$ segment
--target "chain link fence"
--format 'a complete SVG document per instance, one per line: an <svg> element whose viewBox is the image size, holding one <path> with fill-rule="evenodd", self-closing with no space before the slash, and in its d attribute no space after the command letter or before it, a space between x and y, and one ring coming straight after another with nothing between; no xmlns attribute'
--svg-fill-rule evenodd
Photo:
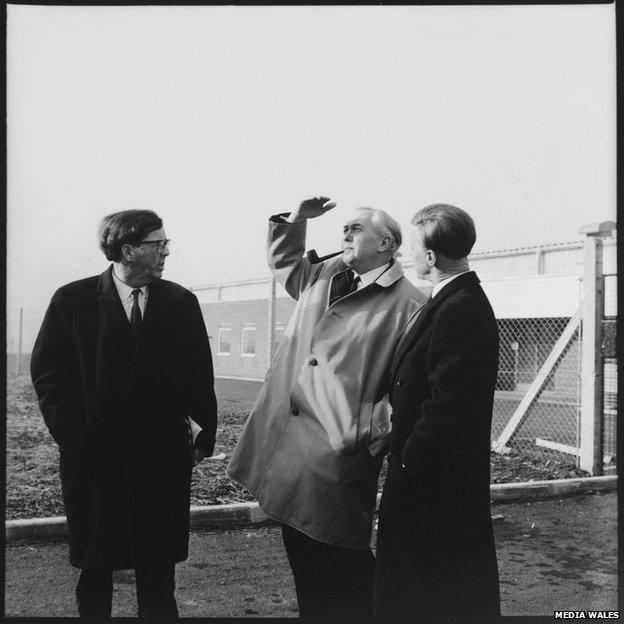
<svg viewBox="0 0 624 624"><path fill-rule="evenodd" d="M579 242L476 254L470 257L470 266L476 271L491 302L498 321L500 340L499 372L497 381L492 429L492 443L503 440L502 446L531 454L566 456L574 461L580 445L582 328L577 316L581 301L583 257L583 243ZM215 372L215 389L221 405L248 414L261 388L265 373L295 306L284 290L268 278L192 287L200 301L211 342ZM30 354L45 311L42 307L8 311L7 320L8 374L28 374ZM604 397L602 435L606 472L615 471L617 403L617 360L613 354L603 360ZM604 241L604 319L613 321L602 331L614 333L617 312L615 238ZM417 284L417 279L410 261L402 258L406 276Z"/></svg>
<svg viewBox="0 0 624 624"><path fill-rule="evenodd" d="M616 450L616 433L617 411L617 362L616 358L605 358L604 367L604 414L603 437L603 448L605 468L607 472L611 472L615 470Z"/></svg>
<svg viewBox="0 0 624 624"><path fill-rule="evenodd" d="M521 404L528 392L535 392L535 398L523 415L513 436L507 445L516 448L535 450L539 448L561 449L569 447L576 450L579 446L580 372L580 340L578 327L573 333L567 344L563 346L549 372L545 368L549 357L570 322L570 318L551 318L547 319L503 319L498 321L501 344L492 433L493 440L498 438L512 417L521 408ZM539 388L536 381L541 371L545 379Z"/></svg>
<svg viewBox="0 0 624 624"><path fill-rule="evenodd" d="M498 375L492 429L492 440L504 447L544 456L553 453L575 453L579 446L579 423L581 382L580 359L580 333L577 320L581 297L579 278L568 271L577 267L577 261L568 248L562 251L554 249L558 261L549 261L549 252L542 252L541 258L534 263L535 269L549 262L551 273L542 273L537 277L500 278L483 284L490 298L498 321L500 342Z"/></svg>

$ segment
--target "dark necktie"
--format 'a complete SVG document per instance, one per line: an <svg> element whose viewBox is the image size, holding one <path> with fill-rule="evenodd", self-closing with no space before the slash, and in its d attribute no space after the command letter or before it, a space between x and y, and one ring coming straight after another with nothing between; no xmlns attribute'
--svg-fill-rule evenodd
<svg viewBox="0 0 624 624"><path fill-rule="evenodd" d="M348 269L339 273L335 274L332 280L330 291L329 306L333 305L336 301L350 293L355 292L360 281L359 276L354 279L354 272L350 269Z"/></svg>
<svg viewBox="0 0 624 624"><path fill-rule="evenodd" d="M141 309L140 309L138 301L138 297L141 290L139 289L134 289L131 294L134 298L133 305L131 310L130 323L135 340L138 340L139 332L142 319Z"/></svg>

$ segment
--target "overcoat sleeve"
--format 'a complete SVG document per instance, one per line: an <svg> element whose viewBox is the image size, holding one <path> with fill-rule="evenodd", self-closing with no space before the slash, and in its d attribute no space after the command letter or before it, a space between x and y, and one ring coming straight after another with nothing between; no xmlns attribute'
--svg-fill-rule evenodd
<svg viewBox="0 0 624 624"><path fill-rule="evenodd" d="M315 266L304 256L307 225L307 221L295 223L286 223L279 218L285 215L275 215L269 221L269 225L267 245L267 255L269 267L274 277L285 289L292 298L298 300L300 293L306 288L315 272Z"/></svg>
<svg viewBox="0 0 624 624"><path fill-rule="evenodd" d="M210 346L205 324L199 303L195 295L190 294L189 327L187 346L188 354L191 365L188 370L189 376L187 389L189 393L189 415L202 429L195 439L195 446L202 449L208 457L213 453L215 442L217 423L217 404L214 389L214 373Z"/></svg>
<svg viewBox="0 0 624 624"><path fill-rule="evenodd" d="M426 361L427 373L430 395L420 406L420 413L415 415L414 426L402 450L401 460L409 473L415 476L435 470L447 453L453 453L452 445L456 444L469 443L462 432L475 423L468 422L475 414L475 408L480 402L480 396L487 381L483 379L484 369L479 355L483 350L482 345L488 342L487 332L488 328L478 307L470 304L466 306L450 306L440 309L434 320Z"/></svg>
<svg viewBox="0 0 624 624"><path fill-rule="evenodd" d="M54 295L47 310L32 352L30 370L33 383L44 420L53 438L61 448L70 448L78 444L86 426L79 372L77 350L72 338L71 319L71 307L65 299L62 290L58 290Z"/></svg>

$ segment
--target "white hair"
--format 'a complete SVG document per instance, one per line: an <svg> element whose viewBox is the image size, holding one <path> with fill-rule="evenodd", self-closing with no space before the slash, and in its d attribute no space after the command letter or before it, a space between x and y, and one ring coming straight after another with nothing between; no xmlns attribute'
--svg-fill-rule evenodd
<svg viewBox="0 0 624 624"><path fill-rule="evenodd" d="M371 215L371 221L376 228L385 235L390 236L392 247L392 255L395 256L402 244L402 235L401 228L398 222L384 210L367 207L361 207L356 209L359 211L368 211Z"/></svg>

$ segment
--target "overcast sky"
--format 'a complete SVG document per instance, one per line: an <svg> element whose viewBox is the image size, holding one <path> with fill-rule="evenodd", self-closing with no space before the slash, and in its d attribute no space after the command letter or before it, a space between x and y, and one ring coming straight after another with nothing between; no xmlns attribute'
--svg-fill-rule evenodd
<svg viewBox="0 0 624 624"><path fill-rule="evenodd" d="M575 240L582 224L615 218L615 18L613 5L538 6L403 7L74 7L8 6L8 313L20 307L45 306L54 290L64 283L101 272L107 266L94 238L98 222L105 214L127 208L152 208L160 214L173 244L164 277L186 286L267 276L264 247L268 215L290 209L307 196L326 194L339 203L338 209L311 224L308 247L326 253L339 248L341 226L355 206L384 207L406 227L415 210L431 202L452 202L473 214L479 235L475 251Z"/></svg>

